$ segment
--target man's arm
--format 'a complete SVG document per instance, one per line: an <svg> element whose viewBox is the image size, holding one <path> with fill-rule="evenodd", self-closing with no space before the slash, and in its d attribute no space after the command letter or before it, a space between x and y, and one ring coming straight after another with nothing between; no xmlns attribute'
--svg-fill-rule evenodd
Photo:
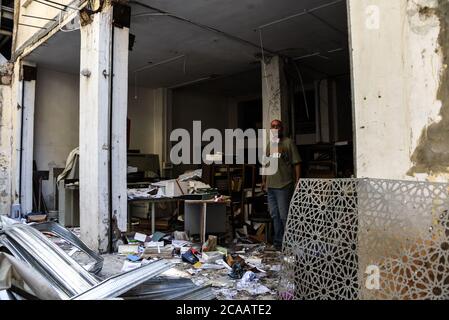
<svg viewBox="0 0 449 320"><path fill-rule="evenodd" d="M266 175L263 175L262 178L262 187L261 185L262 191L264 191L266 190Z"/></svg>
<svg viewBox="0 0 449 320"><path fill-rule="evenodd" d="M301 163L297 163L295 166L295 175L296 181L295 179L295 184L297 184L300 178L301 174Z"/></svg>

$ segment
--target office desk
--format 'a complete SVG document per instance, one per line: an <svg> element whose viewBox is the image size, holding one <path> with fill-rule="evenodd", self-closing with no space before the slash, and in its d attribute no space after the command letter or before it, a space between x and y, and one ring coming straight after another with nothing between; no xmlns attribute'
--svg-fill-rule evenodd
<svg viewBox="0 0 449 320"><path fill-rule="evenodd" d="M128 230L131 230L131 203L140 202L145 202L150 204L151 206L151 231L153 235L155 232L155 204L159 202L174 202L183 201L183 199L179 198L149 198L141 199L137 198L135 199L128 199L128 206L127 210L128 222Z"/></svg>
<svg viewBox="0 0 449 320"><path fill-rule="evenodd" d="M184 200L184 204L187 205L197 205L201 206L200 215L200 229L199 231L202 243L206 241L206 235L207 215L207 206L213 206L211 205L217 206L222 205L226 207L231 205L231 201L230 200L220 201L217 202L212 199L210 200ZM189 218L188 216L189 212L190 211L186 209L184 210L185 218L184 216L185 224L186 225ZM226 209L225 211L225 220L226 218Z"/></svg>

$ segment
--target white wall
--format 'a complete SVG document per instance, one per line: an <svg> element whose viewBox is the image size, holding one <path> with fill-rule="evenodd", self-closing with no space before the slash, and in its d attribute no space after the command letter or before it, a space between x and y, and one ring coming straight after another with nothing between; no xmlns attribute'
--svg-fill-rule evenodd
<svg viewBox="0 0 449 320"><path fill-rule="evenodd" d="M11 142L12 128L12 112L11 108L12 104L12 93L11 86L4 85L0 85L0 214L7 214L10 212L11 198L11 168L12 146Z"/></svg>
<svg viewBox="0 0 449 320"><path fill-rule="evenodd" d="M423 179L447 181L449 163L447 155L449 150L444 131L438 128L438 123L444 124L438 112L446 110L448 95L439 93L439 88L443 83L444 75L448 73L443 68L442 54L447 55L447 49L439 47L440 21L447 15L448 3L431 0L408 1L404 0L349 0L349 19L352 62L354 117L354 125L356 132L356 169L358 177L405 179ZM420 164L415 161L418 149L423 147ZM448 43L444 37L442 43Z"/></svg>
<svg viewBox="0 0 449 320"><path fill-rule="evenodd" d="M36 161L38 170L51 170L55 167L64 168L68 154L79 145L79 76L65 73L58 72L43 68L38 68L37 74L36 91L35 120L34 131L34 158ZM47 206L52 209L53 197L50 193L52 189L52 181L43 181L43 191Z"/></svg>

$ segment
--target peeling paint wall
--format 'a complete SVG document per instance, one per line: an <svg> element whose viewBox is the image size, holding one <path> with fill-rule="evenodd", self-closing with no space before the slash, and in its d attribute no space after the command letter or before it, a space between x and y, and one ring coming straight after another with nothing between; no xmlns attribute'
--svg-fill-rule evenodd
<svg viewBox="0 0 449 320"><path fill-rule="evenodd" d="M7 214L10 212L11 198L11 155L12 151L11 142L12 135L11 114L12 110L11 109L12 88L10 84L0 84L0 214ZM0 75L2 77L11 77L10 71L1 70Z"/></svg>
<svg viewBox="0 0 449 320"><path fill-rule="evenodd" d="M429 140L435 140L430 150L436 150L439 155L449 152L449 144L438 143L444 136L441 131L436 134L431 124L439 122L444 116L439 114L443 109L447 95L439 89L445 81L446 71L442 57L446 49L439 44L445 37L445 14L448 1L436 0L348 0L352 70L356 171L358 177L384 178L391 179L434 180L447 181L447 175L441 170L432 170L444 166L442 157L429 156ZM422 165L430 161L432 166Z"/></svg>
<svg viewBox="0 0 449 320"><path fill-rule="evenodd" d="M439 113L436 117L431 118L422 130L416 147L412 155L413 167L410 169L409 174L427 173L433 176L444 175L449 175L449 78L448 67L449 59L448 55L449 43L449 2L445 1L438 1L438 5L434 7L421 7L418 14L425 20L434 20L438 19L440 27L440 31L438 39L438 46L435 50L435 53L442 57L443 65L439 75L439 88L437 94L437 99L442 104ZM418 33L426 30L418 29Z"/></svg>

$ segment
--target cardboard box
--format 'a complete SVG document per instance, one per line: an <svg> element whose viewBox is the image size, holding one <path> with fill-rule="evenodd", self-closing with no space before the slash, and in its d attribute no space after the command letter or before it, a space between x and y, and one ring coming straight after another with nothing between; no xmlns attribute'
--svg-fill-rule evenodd
<svg viewBox="0 0 449 320"><path fill-rule="evenodd" d="M176 197L184 195L188 193L189 182L187 181L177 181L173 179L174 180L171 180L161 181L153 184L153 186L157 186L162 189L163 194L167 197Z"/></svg>

